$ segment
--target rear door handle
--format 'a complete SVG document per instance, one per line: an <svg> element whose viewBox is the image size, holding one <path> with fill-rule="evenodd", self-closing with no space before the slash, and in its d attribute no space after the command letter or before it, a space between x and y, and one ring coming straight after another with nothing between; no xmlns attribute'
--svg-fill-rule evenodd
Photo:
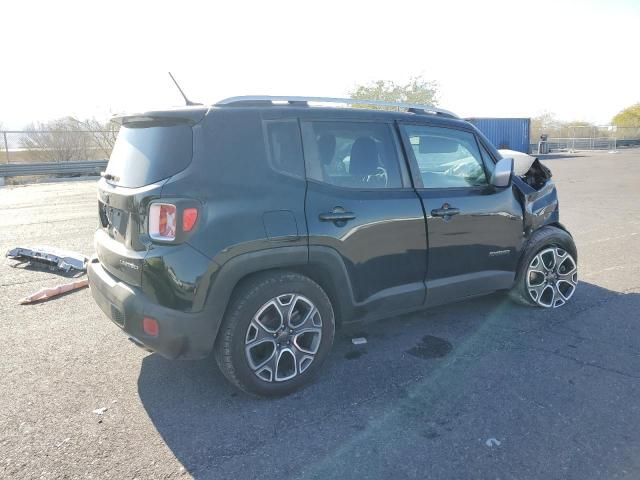
<svg viewBox="0 0 640 480"><path fill-rule="evenodd" d="M322 221L340 222L344 222L355 219L356 215L352 212L346 211L340 207L335 207L331 212L323 213L319 214L319 219Z"/></svg>
<svg viewBox="0 0 640 480"><path fill-rule="evenodd" d="M460 209L454 207L450 207L446 202L441 208L431 210L431 215L435 217L449 217L460 213Z"/></svg>

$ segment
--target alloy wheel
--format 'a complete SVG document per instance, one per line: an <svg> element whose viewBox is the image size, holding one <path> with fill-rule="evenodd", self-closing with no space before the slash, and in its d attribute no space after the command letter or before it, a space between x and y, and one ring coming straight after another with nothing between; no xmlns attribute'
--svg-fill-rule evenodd
<svg viewBox="0 0 640 480"><path fill-rule="evenodd" d="M527 290L531 298L537 305L547 308L556 308L565 304L574 294L578 282L577 273L577 265L573 257L567 251L555 246L542 249L530 262L527 272L526 283Z"/></svg>
<svg viewBox="0 0 640 480"><path fill-rule="evenodd" d="M314 360L320 346L322 335L322 319L316 306L307 298L298 294L289 293L280 295L266 302L254 315L247 329L245 340L245 353L250 368L258 378L266 382L281 382L290 380L306 371Z"/></svg>

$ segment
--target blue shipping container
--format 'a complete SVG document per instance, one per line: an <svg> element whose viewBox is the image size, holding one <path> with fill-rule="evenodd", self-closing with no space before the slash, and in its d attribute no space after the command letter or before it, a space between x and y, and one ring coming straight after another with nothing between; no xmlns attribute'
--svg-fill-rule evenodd
<svg viewBox="0 0 640 480"><path fill-rule="evenodd" d="M530 118L469 118L468 121L476 126L494 145L497 149L509 149L526 153L529 153L530 137Z"/></svg>

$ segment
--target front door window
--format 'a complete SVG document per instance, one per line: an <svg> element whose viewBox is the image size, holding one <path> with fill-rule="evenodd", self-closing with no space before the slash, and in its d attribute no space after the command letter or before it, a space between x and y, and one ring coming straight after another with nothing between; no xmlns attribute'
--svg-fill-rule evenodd
<svg viewBox="0 0 640 480"><path fill-rule="evenodd" d="M487 185L487 179L482 160L474 135L468 132L454 129L419 125L404 125L403 128L407 136L417 162L424 188L452 188L475 187Z"/></svg>

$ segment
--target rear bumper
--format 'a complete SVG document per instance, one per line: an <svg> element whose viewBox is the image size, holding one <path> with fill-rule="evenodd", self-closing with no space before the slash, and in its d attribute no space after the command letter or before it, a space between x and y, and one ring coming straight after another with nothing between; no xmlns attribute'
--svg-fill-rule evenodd
<svg viewBox="0 0 640 480"><path fill-rule="evenodd" d="M207 309L196 313L188 313L166 308L153 302L138 288L122 282L104 269L96 257L88 263L87 273L93 298L107 316L137 343L143 345L167 358L196 359L206 357L212 350L218 322L214 321ZM159 323L159 335L154 337L144 333L142 325L144 316L153 318Z"/></svg>

